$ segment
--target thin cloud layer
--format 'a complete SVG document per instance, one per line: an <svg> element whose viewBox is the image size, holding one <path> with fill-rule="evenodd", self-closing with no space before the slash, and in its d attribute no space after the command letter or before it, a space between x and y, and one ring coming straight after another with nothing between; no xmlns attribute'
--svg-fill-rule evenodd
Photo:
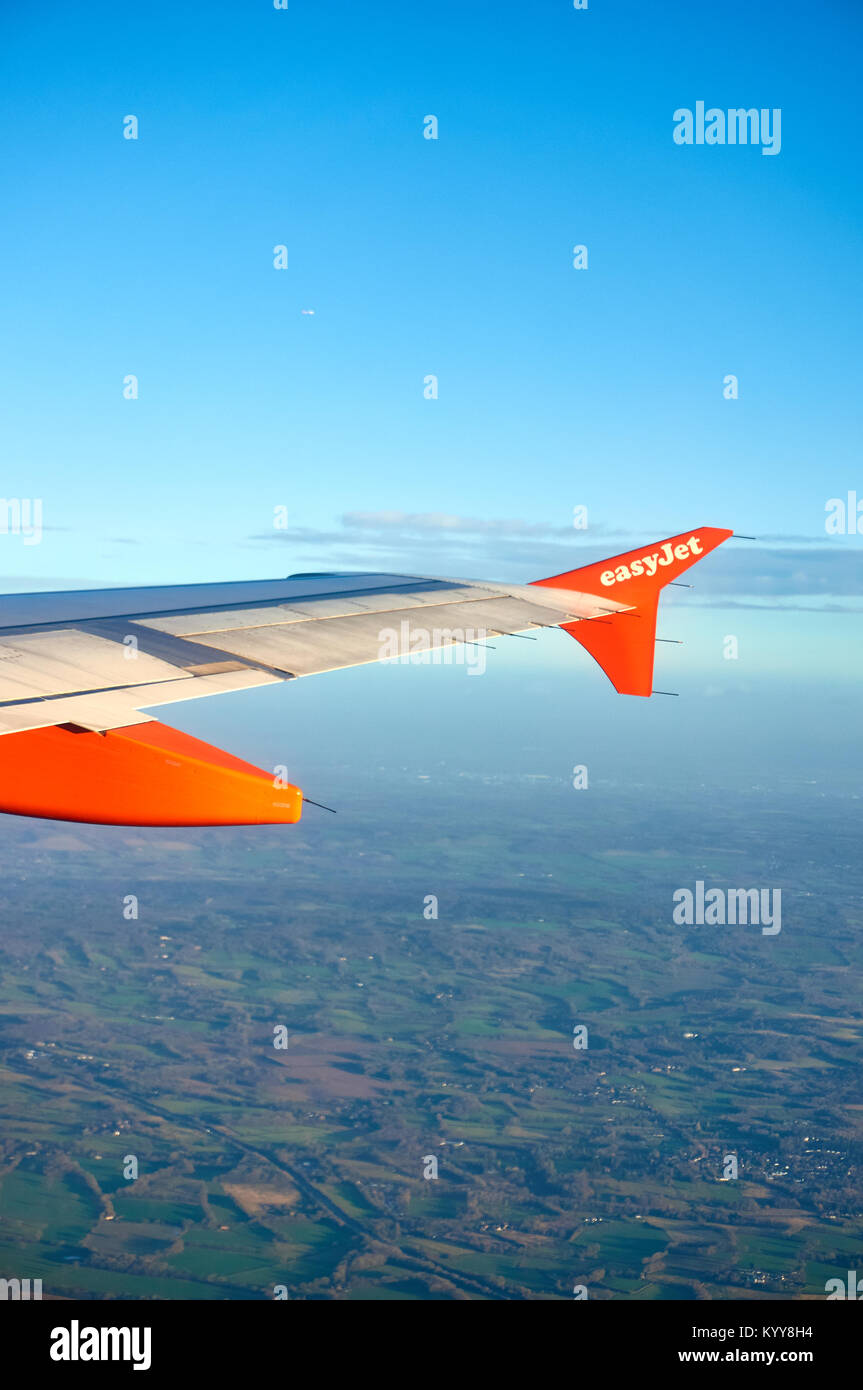
<svg viewBox="0 0 863 1390"><path fill-rule="evenodd" d="M593 562L676 531L673 524L645 535L593 525L587 531L508 519L484 520L444 513L407 513L394 510L344 513L339 526L329 530L298 527L250 536L252 542L285 548L294 553L293 568L381 570L430 575L438 574L525 582ZM863 596L863 551L839 539L832 543L816 538L769 536L758 542L730 541L700 565L693 583L699 595L743 596L760 601L781 597L842 598Z"/></svg>

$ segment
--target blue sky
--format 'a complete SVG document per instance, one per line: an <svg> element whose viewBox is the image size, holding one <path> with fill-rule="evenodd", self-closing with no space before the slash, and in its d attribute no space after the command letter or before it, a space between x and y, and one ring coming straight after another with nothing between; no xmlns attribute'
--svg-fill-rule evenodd
<svg viewBox="0 0 863 1390"><path fill-rule="evenodd" d="M514 3L365 4L291 0L288 11L240 3L25 7L3 17L4 213L0 245L4 324L0 361L5 496L43 499L42 543L0 534L0 581L6 590L263 577L316 568L380 568L525 580L699 524L729 525L768 542L723 549L698 570L684 625L708 674L723 632L744 630L753 675L842 677L862 585L858 536L825 537L825 501L859 487L861 302L858 107L861 12L854 4L730 3L717 11L689 5ZM782 108L782 152L769 158L757 147L680 147L672 141L673 111L702 101L717 107ZM572 508L589 507L589 531L572 531ZM572 269L573 245L588 246L588 270ZM725 374L739 377L739 400L722 398ZM288 270L273 269L273 247L288 246ZM274 507L288 507L289 530L273 530ZM123 139L125 115L138 116L139 139ZM423 139L423 118L437 115L439 139ZM128 373L139 378L138 400L122 398ZM426 375L438 376L439 399L423 398ZM552 666L561 647L539 644Z"/></svg>

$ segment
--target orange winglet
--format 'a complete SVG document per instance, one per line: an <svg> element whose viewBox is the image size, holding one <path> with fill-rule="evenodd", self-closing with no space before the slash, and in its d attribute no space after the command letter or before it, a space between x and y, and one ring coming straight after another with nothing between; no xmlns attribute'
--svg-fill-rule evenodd
<svg viewBox="0 0 863 1390"><path fill-rule="evenodd" d="M628 606L628 612L603 612L603 616L559 625L591 653L619 693L650 697L652 690L658 601L660 590L734 534L725 528L703 527L578 569L533 582L539 586L567 589Z"/></svg>
<svg viewBox="0 0 863 1390"><path fill-rule="evenodd" d="M562 629L570 634L594 657L619 693L648 696L652 694L658 596L646 600L637 610L601 618L599 622L592 620L561 624Z"/></svg>
<svg viewBox="0 0 863 1390"><path fill-rule="evenodd" d="M277 786L274 776L221 750L155 721L97 733L67 726L53 726L0 736L0 811L59 820L141 826L200 826L298 822L302 812L302 792L294 785Z"/></svg>

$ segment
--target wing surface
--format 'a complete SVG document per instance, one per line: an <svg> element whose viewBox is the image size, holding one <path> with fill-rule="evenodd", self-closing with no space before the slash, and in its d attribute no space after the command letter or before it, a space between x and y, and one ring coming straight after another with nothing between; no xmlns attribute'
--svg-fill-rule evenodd
<svg viewBox="0 0 863 1390"><path fill-rule="evenodd" d="M657 607L661 588L733 534L713 527L701 529L525 586L387 574L312 574L267 581L15 595L0 597L0 811L60 819L136 825L249 824L298 821L304 800L299 788L161 723L148 710L192 698L247 689L349 667L547 627L562 627L593 655L621 694L651 695Z"/></svg>

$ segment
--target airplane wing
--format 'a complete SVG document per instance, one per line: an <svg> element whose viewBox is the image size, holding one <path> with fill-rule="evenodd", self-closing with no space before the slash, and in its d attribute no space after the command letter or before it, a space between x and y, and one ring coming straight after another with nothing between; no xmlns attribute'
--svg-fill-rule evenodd
<svg viewBox="0 0 863 1390"><path fill-rule="evenodd" d="M174 702L319 674L336 669L547 626L561 626L589 650L621 693L651 694L657 601L660 589L733 533L715 528L704 528L526 586L381 574L303 574L281 580L12 595L0 598L0 811L57 819L131 825L191 825L296 822L304 800L299 788L159 722L148 710Z"/></svg>

